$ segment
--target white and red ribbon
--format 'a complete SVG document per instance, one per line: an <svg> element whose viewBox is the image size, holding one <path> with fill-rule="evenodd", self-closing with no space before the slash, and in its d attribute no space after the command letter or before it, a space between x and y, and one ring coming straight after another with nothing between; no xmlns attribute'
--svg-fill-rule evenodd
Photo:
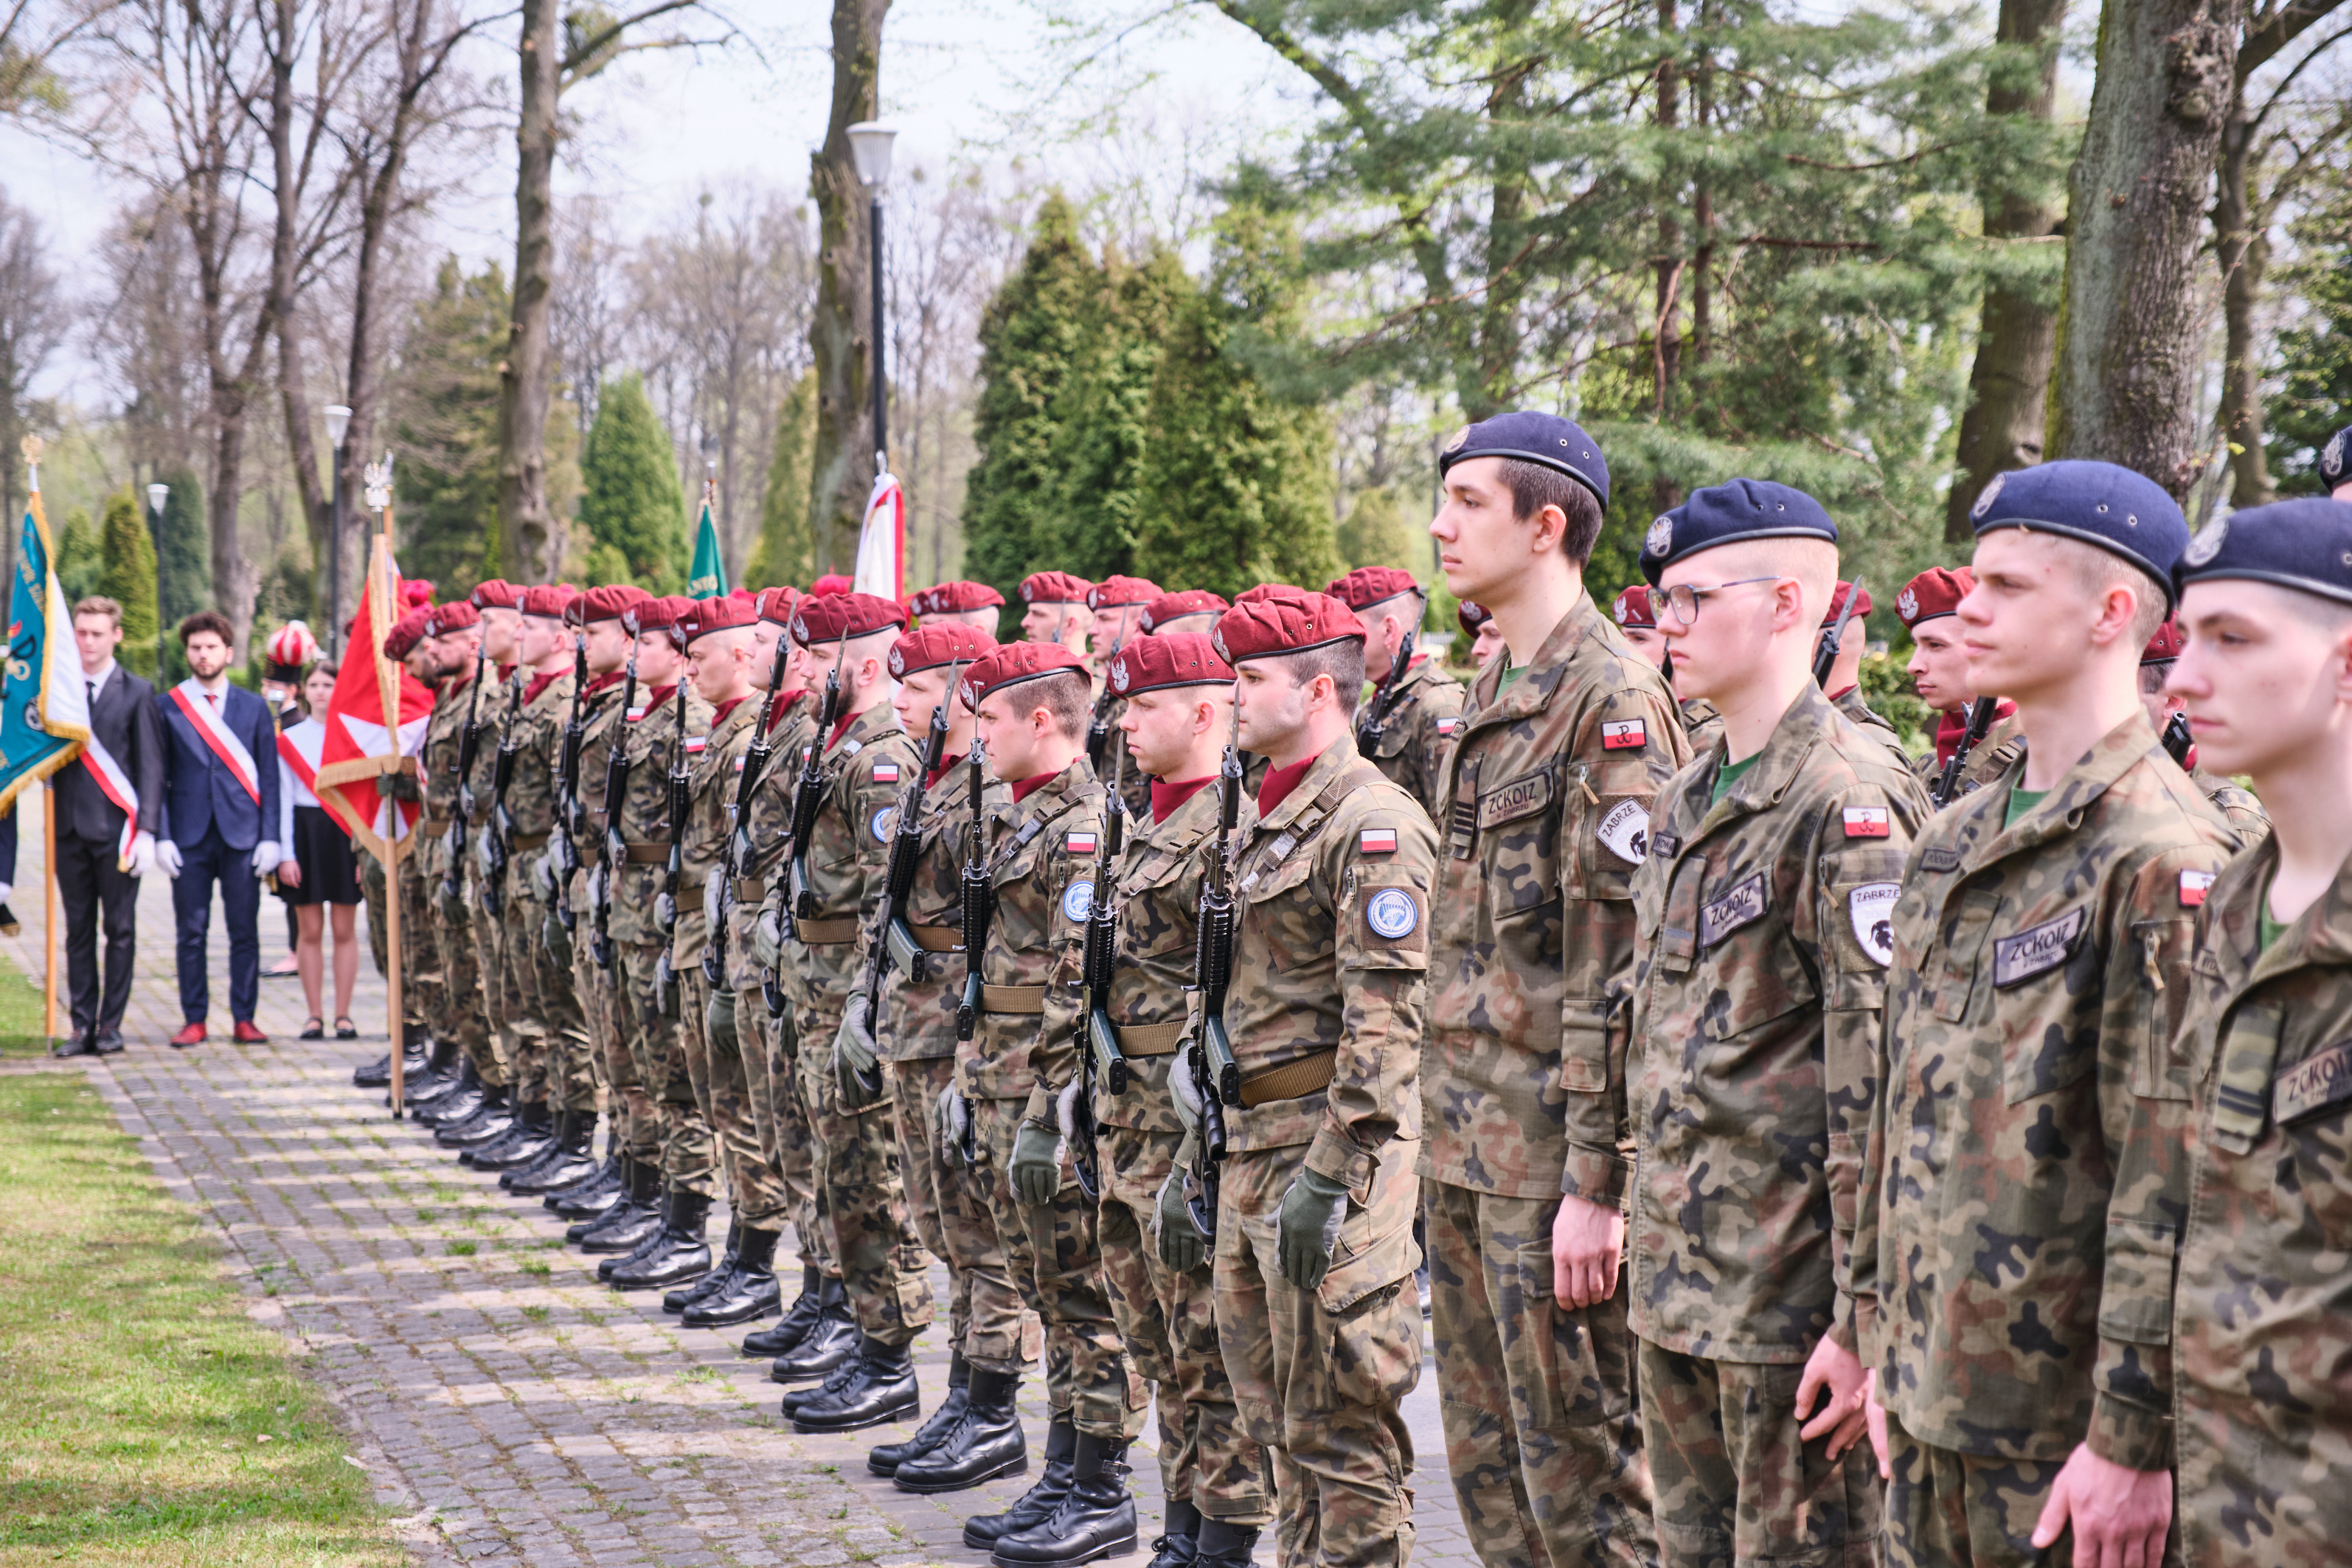
<svg viewBox="0 0 2352 1568"><path fill-rule="evenodd" d="M261 803L257 768L251 752L228 728L199 683L193 677L173 689L171 697L206 744L233 773L257 806Z"/></svg>
<svg viewBox="0 0 2352 1568"><path fill-rule="evenodd" d="M80 759L100 789L115 806L125 813L126 819L118 850L118 870L130 869L131 846L138 831L139 798L129 776L93 732L84 743Z"/></svg>

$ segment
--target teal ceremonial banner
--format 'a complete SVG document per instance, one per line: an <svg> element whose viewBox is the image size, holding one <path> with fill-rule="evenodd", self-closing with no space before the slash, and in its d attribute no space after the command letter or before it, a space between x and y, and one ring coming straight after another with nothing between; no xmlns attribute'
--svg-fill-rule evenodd
<svg viewBox="0 0 2352 1568"><path fill-rule="evenodd" d="M11 805L19 795L73 760L89 736L87 698L62 590L53 569L51 542L37 489L25 517L10 596L8 656L0 695L0 810Z"/></svg>
<svg viewBox="0 0 2352 1568"><path fill-rule="evenodd" d="M709 496L706 493L700 515L688 584L688 595L697 600L725 596L730 587L713 518Z"/></svg>

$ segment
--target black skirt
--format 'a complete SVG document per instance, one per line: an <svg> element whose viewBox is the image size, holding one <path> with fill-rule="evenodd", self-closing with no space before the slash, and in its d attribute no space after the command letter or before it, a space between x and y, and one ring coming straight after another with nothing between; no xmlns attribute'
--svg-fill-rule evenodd
<svg viewBox="0 0 2352 1568"><path fill-rule="evenodd" d="M319 805L297 805L294 809L294 841L291 856L300 866L301 882L299 888L279 887L281 897L293 905L355 905L362 901L355 857L346 832Z"/></svg>

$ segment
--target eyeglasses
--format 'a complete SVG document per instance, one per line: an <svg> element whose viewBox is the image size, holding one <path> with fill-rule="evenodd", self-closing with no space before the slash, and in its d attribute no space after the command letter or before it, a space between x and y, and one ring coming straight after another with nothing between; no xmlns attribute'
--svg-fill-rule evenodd
<svg viewBox="0 0 2352 1568"><path fill-rule="evenodd" d="M1781 579L1775 574L1736 580L1702 588L1681 584L1664 590L1665 605L1679 624L1688 627L1696 624L1701 602L1708 596L1732 587L1764 583L1777 583Z"/></svg>

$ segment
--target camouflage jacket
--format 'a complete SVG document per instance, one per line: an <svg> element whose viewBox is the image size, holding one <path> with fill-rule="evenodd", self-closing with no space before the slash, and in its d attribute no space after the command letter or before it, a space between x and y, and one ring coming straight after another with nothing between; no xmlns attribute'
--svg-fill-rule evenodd
<svg viewBox="0 0 2352 1568"><path fill-rule="evenodd" d="M1240 835L1232 883L1239 908L1233 974L1223 1014L1246 1100L1253 1079L1329 1054L1329 1088L1227 1111L1229 1148L1243 1151L1308 1145L1306 1164L1365 1198L1377 1164L1415 1157L1423 1123L1419 1079L1427 990L1436 851L1435 830L1412 798L1358 754L1351 733L1332 742L1284 799Z"/></svg>
<svg viewBox="0 0 2352 1568"><path fill-rule="evenodd" d="M1720 715L1711 703L1701 698L1678 701L1690 752L1695 755L1710 749L1720 737L1722 730Z"/></svg>
<svg viewBox="0 0 2352 1568"><path fill-rule="evenodd" d="M2174 1320L2179 1520L2184 1560L2200 1564L2339 1562L2352 1535L2352 1499L2342 1487L2352 1462L2352 1389L2343 1371L2352 1302L2352 863L2304 914L2259 953L2259 913L2278 863L2275 844L2265 843L2233 861L2214 884L2206 905L2181 1046L2200 1072L2189 1205L2180 1243Z"/></svg>
<svg viewBox="0 0 2352 1568"><path fill-rule="evenodd" d="M474 689L471 669L463 678L444 681L438 692L425 734L421 758L425 816L418 849L425 875L436 879L448 870L454 822L458 814L458 782L456 768Z"/></svg>
<svg viewBox="0 0 2352 1568"><path fill-rule="evenodd" d="M575 914L592 914L596 904L596 869L603 857L607 818L604 804L613 746L623 727L622 703L625 684L625 678L615 675L592 678L583 701L583 736L578 781L581 813L573 844L583 870L572 879L570 897Z"/></svg>
<svg viewBox="0 0 2352 1568"><path fill-rule="evenodd" d="M1981 742L1970 750L1956 781L1951 804L1955 804L2000 777L2024 754L2025 745L2021 720L2014 713L1995 721ZM1932 744L1926 753L1911 762L1914 769L1931 796L1945 769Z"/></svg>
<svg viewBox="0 0 2352 1568"><path fill-rule="evenodd" d="M895 803L919 765L915 749L887 702L878 702L853 718L818 753L824 788L805 847L789 846L786 859L768 879L767 903L792 912L785 978L787 992L798 1005L807 1006L821 997L834 1006L845 1000L860 974L856 963L862 923L881 892ZM815 904L805 914L793 905L793 877L803 870Z"/></svg>
<svg viewBox="0 0 2352 1568"><path fill-rule="evenodd" d="M478 881L480 835L490 820L493 806L492 795L498 752L520 706L520 694L528 677L513 667L508 667L496 681L484 689L478 720L480 729L469 780L474 804L468 837L470 869Z"/></svg>
<svg viewBox="0 0 2352 1568"><path fill-rule="evenodd" d="M527 700L512 724L520 742L505 801L518 840L536 837L542 841L535 846L519 842L510 846L513 864L523 864L541 856L555 826L555 807L563 732L568 723L575 679L569 667L531 693L526 685Z"/></svg>
<svg viewBox="0 0 2352 1568"><path fill-rule="evenodd" d="M760 717L756 697L736 701L722 719L717 716L707 735L689 737L687 742L689 801L684 837L677 916L671 951L672 972L681 973L699 963L716 914L726 893L723 879L714 876L728 851L741 768Z"/></svg>
<svg viewBox="0 0 2352 1568"><path fill-rule="evenodd" d="M1388 715L1380 741L1367 756L1383 774L1407 791L1434 821L1443 813L1445 784L1445 756L1469 698L1462 683L1425 656L1408 667L1396 706ZM1379 698L1376 688L1362 699L1367 708Z"/></svg>
<svg viewBox="0 0 2352 1568"><path fill-rule="evenodd" d="M1735 1362L1801 1363L1825 1331L1853 1347L1849 1247L1876 1071L1878 1024L1892 941L1887 927L1912 837L1927 813L1916 779L1808 682L1783 714L1766 746L1717 805L1711 795L1727 753L1720 743L1673 778L1652 806L1648 858L1633 878L1637 926L1627 1082L1637 1149L1625 1250L1631 1268L1630 1326L1644 1339L1682 1353Z"/></svg>
<svg viewBox="0 0 2352 1568"><path fill-rule="evenodd" d="M1108 728L1097 776L1118 794L1132 821L1150 821L1150 779L1139 772L1127 750L1127 737L1119 726L1128 706L1125 698L1118 698L1113 701L1107 713Z"/></svg>
<svg viewBox="0 0 2352 1568"><path fill-rule="evenodd" d="M1097 1093L1093 1103L1098 1122L1171 1135L1184 1131L1174 1107L1167 1075L1175 1059L1167 1033L1189 1038L1188 1005L1196 973L1199 898L1218 827L1220 794L1213 780L1189 796L1164 822L1132 825L1117 872L1117 963L1110 989L1108 1014L1129 1061L1129 1084L1124 1094ZM1134 1055L1138 1040L1147 1041L1156 1055ZM1249 815L1245 805L1237 843L1246 835Z"/></svg>
<svg viewBox="0 0 2352 1568"><path fill-rule="evenodd" d="M1524 1199L1574 1194L1602 1204L1620 1201L1631 1160L1622 1080L1622 1040L1609 1029L1611 987L1632 971L1634 924L1630 879L1645 852L1648 814L1654 793L1689 760L1681 715L1662 679L1587 595L1560 620L1517 682L1499 692L1500 658L1482 673L1450 759L1445 855L1439 862L1433 938L1424 1174L1450 1184Z"/></svg>
<svg viewBox="0 0 2352 1568"><path fill-rule="evenodd" d="M1902 748L1899 736L1891 723L1868 705L1858 687L1851 687L1830 700L1832 705L1864 731L1865 738L1880 745L1898 766L1906 771L1914 769L1913 758Z"/></svg>
<svg viewBox="0 0 2352 1568"><path fill-rule="evenodd" d="M2085 753L2014 828L2002 827L2013 773L1933 817L1918 836L1894 918L1895 950L1869 1166L1854 1241L1853 1288L1882 1400L1921 1441L1966 1453L2057 1463L2086 1438L2104 1458L2145 1470L2168 1462L2170 1263L2186 1192L2189 1076L2170 1045L2188 996L2195 911L2236 842L2136 710Z"/></svg>
<svg viewBox="0 0 2352 1568"><path fill-rule="evenodd" d="M2243 847L2254 847L2269 837L2270 821L2257 796L2231 779L2192 768L2190 775L2199 791L2221 813Z"/></svg>
<svg viewBox="0 0 2352 1568"><path fill-rule="evenodd" d="M1016 802L1008 795L982 829L995 903L980 970L990 991L1022 988L1020 998L1005 997L1017 1010L982 1010L971 1041L958 1045L958 1081L968 1098L1025 1100L1024 1116L1045 1125L1055 1121L1054 1094L1073 1076L1079 994L1067 983L1076 977L1085 920L1091 909L1093 876L1106 794L1081 753L1067 768Z"/></svg>
<svg viewBox="0 0 2352 1568"><path fill-rule="evenodd" d="M971 807L968 770L963 759L950 754L940 777L927 788L916 819L920 846L908 903L908 921L926 952L920 982L892 969L885 980L879 1040L883 1058L891 1060L935 1059L956 1055L956 1014L965 966L961 954L961 871L970 847ZM1000 782L983 783L982 808L993 814L1010 805L1010 791ZM870 916L865 941L872 942L874 928Z"/></svg>
<svg viewBox="0 0 2352 1568"><path fill-rule="evenodd" d="M771 756L755 787L748 811L751 862L745 873L772 884L780 882L788 856L792 807L798 777L814 741L821 698L815 691L802 689L785 694L771 721ZM762 900L772 887L762 887Z"/></svg>
<svg viewBox="0 0 2352 1568"><path fill-rule="evenodd" d="M615 826L630 856L615 876L608 921L614 941L650 947L664 941L655 921L655 901L667 886L667 852L671 839L668 774L682 745L677 719L677 687L667 686L648 689L640 685L638 706L625 720L630 773ZM691 736L708 733L712 709L687 688L685 735Z"/></svg>

